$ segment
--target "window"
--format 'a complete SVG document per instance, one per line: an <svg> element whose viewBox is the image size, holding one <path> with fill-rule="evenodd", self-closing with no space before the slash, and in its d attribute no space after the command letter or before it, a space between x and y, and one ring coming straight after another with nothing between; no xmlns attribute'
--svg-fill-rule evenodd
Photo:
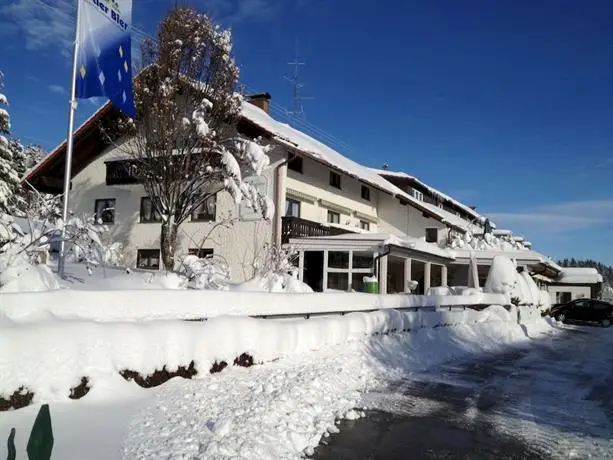
<svg viewBox="0 0 613 460"><path fill-rule="evenodd" d="M292 154L290 154L288 160L288 169L299 173L303 173L303 158L299 156Z"/></svg>
<svg viewBox="0 0 613 460"><path fill-rule="evenodd" d="M137 252L137 268L144 269L159 270L160 266L160 250L156 249L139 249Z"/></svg>
<svg viewBox="0 0 613 460"><path fill-rule="evenodd" d="M113 224L115 217L115 199L96 199L95 202L95 217L96 223L101 224Z"/></svg>
<svg viewBox="0 0 613 460"><path fill-rule="evenodd" d="M344 251L328 251L327 264L324 268L327 281L324 288L328 289L348 291L348 290L363 291L363 277L371 274L373 267L373 252Z"/></svg>
<svg viewBox="0 0 613 460"><path fill-rule="evenodd" d="M335 172L334 171L330 171L330 185L333 187L340 189L341 187L341 176Z"/></svg>
<svg viewBox="0 0 613 460"><path fill-rule="evenodd" d="M333 290L348 291L349 285L349 273L332 272L328 274L328 284L327 288Z"/></svg>
<svg viewBox="0 0 613 460"><path fill-rule="evenodd" d="M438 241L438 229L436 228L427 228L425 229L426 233L426 242L433 243L439 242Z"/></svg>
<svg viewBox="0 0 613 460"><path fill-rule="evenodd" d="M152 201L150 197L142 197L140 207L140 222L142 223L161 222L161 215L154 209Z"/></svg>
<svg viewBox="0 0 613 460"><path fill-rule="evenodd" d="M191 248L189 249L188 250L188 254L197 256L199 258L205 258L209 256L213 256L215 251L211 248Z"/></svg>
<svg viewBox="0 0 613 460"><path fill-rule="evenodd" d="M192 212L191 221L214 221L216 218L216 195L211 195Z"/></svg>
<svg viewBox="0 0 613 460"><path fill-rule="evenodd" d="M106 185L115 185L134 184L139 182L138 175L138 163L133 160L120 160L116 161L110 161L106 163Z"/></svg>
<svg viewBox="0 0 613 460"><path fill-rule="evenodd" d="M285 215L288 216L296 217L300 217L300 209L301 205L300 201L288 198L286 201Z"/></svg>
<svg viewBox="0 0 613 460"><path fill-rule="evenodd" d="M363 230L369 231L370 229L370 223L366 221L362 220L360 220L360 228Z"/></svg>
<svg viewBox="0 0 613 460"><path fill-rule="evenodd" d="M361 198L367 201L370 201L370 189L366 186L362 185L361 188Z"/></svg>
<svg viewBox="0 0 613 460"><path fill-rule="evenodd" d="M328 255L328 268L338 268L349 269L349 252L343 251L344 252L338 251L330 251Z"/></svg>
<svg viewBox="0 0 613 460"><path fill-rule="evenodd" d="M419 201L423 201L424 199L423 193L415 189L411 189L411 195Z"/></svg>
<svg viewBox="0 0 613 460"><path fill-rule="evenodd" d="M575 301L574 307L581 308L591 308L591 301L587 300L581 300L576 302Z"/></svg>
<svg viewBox="0 0 613 460"><path fill-rule="evenodd" d="M336 224L340 223L340 214L337 212L333 212L335 211L328 210L327 217L327 222L330 223L336 223Z"/></svg>

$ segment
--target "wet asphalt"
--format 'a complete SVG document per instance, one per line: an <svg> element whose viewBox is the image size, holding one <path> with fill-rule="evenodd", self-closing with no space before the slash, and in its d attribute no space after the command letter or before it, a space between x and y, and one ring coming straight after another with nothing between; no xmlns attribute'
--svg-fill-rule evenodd
<svg viewBox="0 0 613 460"><path fill-rule="evenodd" d="M540 337L531 341L530 346L461 362L448 363L365 395L366 417L357 420L340 422L340 433L325 437L312 458L319 460L374 459L598 459L613 458L613 328L577 327L571 326L560 334Z"/></svg>

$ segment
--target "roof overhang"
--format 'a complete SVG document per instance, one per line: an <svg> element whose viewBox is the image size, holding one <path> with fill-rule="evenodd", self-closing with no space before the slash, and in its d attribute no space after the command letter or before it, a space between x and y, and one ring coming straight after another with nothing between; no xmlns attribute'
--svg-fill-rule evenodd
<svg viewBox="0 0 613 460"><path fill-rule="evenodd" d="M516 261L518 266L524 265L530 267L535 272L545 274L544 272L559 274L562 269L550 259L543 255L537 252L528 250L524 251L498 251L494 250L484 251L454 250L456 264L469 264L473 257L479 265L491 265L495 256L503 256Z"/></svg>
<svg viewBox="0 0 613 460"><path fill-rule="evenodd" d="M429 252L427 246L419 245L412 245L409 239L404 245L402 240L391 235L362 233L360 234L351 234L347 234L330 236L295 238L290 238L289 244L293 249L307 251L346 251L350 250L357 251L372 251L382 253L387 252L391 255L405 258L409 258L425 262L432 262L440 264L447 264L453 262L454 258L451 254L446 255L444 251L434 247Z"/></svg>
<svg viewBox="0 0 613 460"><path fill-rule="evenodd" d="M100 155L107 146L100 132L96 127L97 123L109 117L119 116L119 111L113 107L109 101L102 106L84 123L73 133L73 143L72 178L80 172ZM63 192L64 173L67 144L64 140L33 168L26 172L22 181L31 185L41 192L46 193L59 194Z"/></svg>

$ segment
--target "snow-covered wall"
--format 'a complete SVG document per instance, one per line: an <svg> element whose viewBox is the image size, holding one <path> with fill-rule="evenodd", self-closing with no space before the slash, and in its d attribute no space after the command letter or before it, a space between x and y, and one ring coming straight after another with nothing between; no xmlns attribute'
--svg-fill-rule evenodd
<svg viewBox="0 0 613 460"><path fill-rule="evenodd" d="M410 205L405 206L400 203L398 199L386 194L380 194L379 203L379 209L380 223L379 228L381 232L393 234L399 236L406 235L417 238L425 238L426 234L426 228L438 228L438 242L441 244L446 243L448 231L445 224L434 218L424 216L423 212Z"/></svg>
<svg viewBox="0 0 613 460"><path fill-rule="evenodd" d="M232 363L236 357L246 353L253 357L255 364L344 343L368 340L369 335L415 332L423 328L491 323L510 330L517 329L517 313L498 306L492 306L483 311L400 312L392 310L367 313L352 313L342 317L336 317L279 321L245 318L220 317L204 322L165 321L129 322L105 322L43 318L30 322L3 319L0 323L0 396L5 398L21 388L34 394L35 402L67 399L71 389L77 386L83 377L87 377L91 386L102 385L119 378L119 372L127 369L145 376L165 367L171 373L181 366L187 368L191 361L200 378L204 378L215 363Z"/></svg>
<svg viewBox="0 0 613 460"><path fill-rule="evenodd" d="M90 215L94 213L95 199L115 199L115 223L108 226L110 230L106 237L108 241L119 242L124 245L126 266L136 266L137 249L160 249L160 223L141 223L139 218L141 198L147 196L140 184L106 186L106 161L126 157L120 147L110 146L107 151L72 179L71 206L76 213ZM261 219L251 221L239 220L228 229L220 227L213 231L202 247L214 249L215 254L223 255L230 267L232 278L236 281L248 280L253 274L253 259L261 256L264 244L272 242L272 222ZM189 220L180 226L178 254L185 254L191 248L199 248L202 240L211 230L216 222L193 222ZM216 212L217 222L232 217L239 218L239 208L234 202L230 194L224 191L217 194ZM266 194L274 201L275 185L274 165L283 155L279 148L270 153L272 167L266 170L263 176L266 182Z"/></svg>
<svg viewBox="0 0 613 460"><path fill-rule="evenodd" d="M574 300L580 298L591 298L591 286L563 285L549 285L548 290L551 297L553 303L561 303L563 300L566 301ZM570 297L568 300L562 298L565 293Z"/></svg>
<svg viewBox="0 0 613 460"><path fill-rule="evenodd" d="M190 319L209 318L221 316L250 316L308 314L339 312L366 311L385 309L474 305L505 305L508 301L505 295L476 293L469 295L428 296L406 295L380 295L361 293L344 293L340 292L295 294L239 291L159 290L87 291L65 289L53 291L3 294L0 300L0 325L5 320L24 322L35 321L51 316L58 318L103 321L132 321Z"/></svg>

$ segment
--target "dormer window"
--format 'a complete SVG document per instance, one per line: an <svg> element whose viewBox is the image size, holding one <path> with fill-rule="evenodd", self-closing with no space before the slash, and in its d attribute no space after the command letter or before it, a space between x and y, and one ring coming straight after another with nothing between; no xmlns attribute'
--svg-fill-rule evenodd
<svg viewBox="0 0 613 460"><path fill-rule="evenodd" d="M423 201L424 199L423 193L415 189L411 189L411 195L416 199L419 201Z"/></svg>

